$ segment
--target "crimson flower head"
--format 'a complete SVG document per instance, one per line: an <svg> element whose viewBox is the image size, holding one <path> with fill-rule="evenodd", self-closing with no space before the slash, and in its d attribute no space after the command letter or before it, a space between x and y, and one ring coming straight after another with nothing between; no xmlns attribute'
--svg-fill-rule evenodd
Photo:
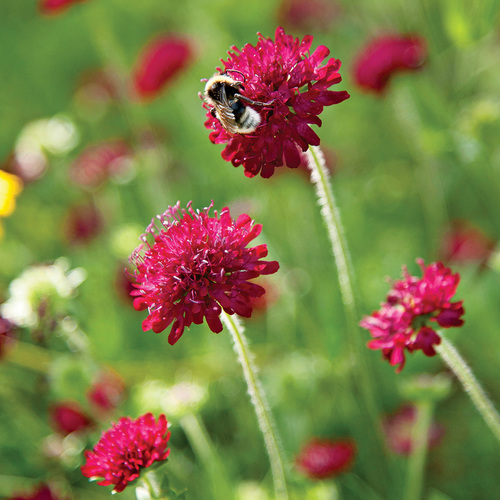
<svg viewBox="0 0 500 500"><path fill-rule="evenodd" d="M458 273L454 274L440 262L425 265L422 259L416 259L423 272L422 278L412 276L403 267L403 279L394 282L385 302L381 303L381 308L363 319L359 325L369 330L373 338L368 344L369 349L382 349L383 357L389 361L392 366L399 365L396 371L399 373L403 368L405 363L405 350L411 353L416 350L422 350L428 357L436 354L433 346L440 344L441 338L431 325L438 325L444 328L463 325L462 315L464 314L463 301L451 302L459 283L460 277Z"/></svg>
<svg viewBox="0 0 500 500"><path fill-rule="evenodd" d="M133 74L133 82L135 91L140 98L152 98L157 96L165 86L183 70L189 63L192 57L192 50L187 40L178 36L168 34L160 36L151 41L146 47L136 62Z"/></svg>
<svg viewBox="0 0 500 500"><path fill-rule="evenodd" d="M108 430L102 434L100 439L92 451L84 451L86 462L81 468L82 474L92 480L99 480L97 484L104 486L114 485L113 493L122 492L128 484L138 478L142 469L149 467L154 463L166 460L170 452L167 448L170 436L167 419L163 414L159 416L157 422L150 412L134 420L124 416Z"/></svg>
<svg viewBox="0 0 500 500"><path fill-rule="evenodd" d="M424 39L417 35L385 35L376 38L361 50L353 66L353 75L355 83L362 89L378 94L382 94L395 74L407 71L414 71L421 67L427 55L427 47Z"/></svg>
<svg viewBox="0 0 500 500"><path fill-rule="evenodd" d="M39 6L42 13L47 14L56 14L68 8L73 4L85 1L86 0L41 0Z"/></svg>
<svg viewBox="0 0 500 500"><path fill-rule="evenodd" d="M417 410L415 406L410 404L405 404L394 413L383 419L383 428L388 448L396 454L407 456L413 452L414 448L413 436L417 418ZM441 442L446 430L440 425L432 421L428 431L427 445L429 449L436 446Z"/></svg>
<svg viewBox="0 0 500 500"><path fill-rule="evenodd" d="M136 310L148 309L148 316L143 322L143 331L152 329L157 334L173 323L168 339L170 344L175 344L183 333L185 327L189 327L192 323L201 324L205 318L210 329L217 334L223 329L220 317L222 309L228 314L237 314L249 318L252 313L252 300L264 294L266 289L248 280L276 272L279 267L278 262L261 260L269 254L265 243L248 249L248 244L260 234L262 226L253 222L247 214L241 214L236 221L232 219L228 208L223 208L219 215L216 210L213 216L208 215L213 204L201 211L195 211L189 202L187 209L181 209L179 201L174 207L170 207L147 227L146 232L154 238L154 242L149 244L146 234L142 236L143 244L138 247L131 256L131 261L137 268L135 275L134 306Z"/></svg>
<svg viewBox="0 0 500 500"><path fill-rule="evenodd" d="M355 454L355 447L354 442L347 440L311 439L301 450L295 461L297 469L311 479L322 479L335 477L349 468L352 464Z"/></svg>
<svg viewBox="0 0 500 500"><path fill-rule="evenodd" d="M208 105L203 106L208 110L205 125L211 131L209 137L214 144L227 144L221 156L235 166L243 165L246 177L253 177L259 174L265 178L271 177L275 169L285 164L291 168L297 168L301 160L300 151L306 151L310 145L319 146L320 140L310 124L321 126L320 115L324 107L342 102L350 96L346 91L329 91L331 86L342 81L339 72L341 61L330 57L325 65L321 65L330 52L326 46L318 46L314 52L310 53L313 37L307 34L302 41L287 34L279 26L275 33L275 41L260 35L256 46L246 44L241 50L234 46L228 53L230 58L221 61L227 74L242 83L241 94L245 97L266 105L253 107L260 115L260 125L251 133L230 134L212 114Z"/></svg>
<svg viewBox="0 0 500 500"><path fill-rule="evenodd" d="M128 145L124 140L119 139L100 142L100 143L88 146L76 159L72 164L69 171L69 175L74 182L84 187L93 188L101 185L111 177L121 175L129 168L132 155L132 151Z"/></svg>
<svg viewBox="0 0 500 500"><path fill-rule="evenodd" d="M60 402L51 406L49 410L51 423L52 427L63 436L65 436L73 432L79 432L87 430L93 426L93 422L85 413L78 403L69 401L64 402Z"/></svg>
<svg viewBox="0 0 500 500"><path fill-rule="evenodd" d="M17 494L8 498L8 500L62 500L62 498L56 495L47 484L40 484L36 489L31 492L27 493L23 493Z"/></svg>

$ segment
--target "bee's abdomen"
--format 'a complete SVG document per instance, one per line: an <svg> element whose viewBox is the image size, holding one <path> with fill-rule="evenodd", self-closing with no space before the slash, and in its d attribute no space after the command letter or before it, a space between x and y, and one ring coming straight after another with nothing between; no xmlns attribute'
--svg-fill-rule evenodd
<svg viewBox="0 0 500 500"><path fill-rule="evenodd" d="M238 133L250 133L256 130L261 121L260 115L257 111L250 107L241 105L243 109L241 111L233 110L235 120L238 125Z"/></svg>

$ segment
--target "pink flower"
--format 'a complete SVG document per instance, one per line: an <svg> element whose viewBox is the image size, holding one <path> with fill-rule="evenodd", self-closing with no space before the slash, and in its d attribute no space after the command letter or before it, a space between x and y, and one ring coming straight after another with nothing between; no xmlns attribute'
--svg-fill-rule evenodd
<svg viewBox="0 0 500 500"><path fill-rule="evenodd" d="M479 229L466 221L459 220L454 222L444 235L441 244L440 253L444 261L449 262L455 262L461 264L476 263L483 267L486 265L496 245L496 241L486 235Z"/></svg>
<svg viewBox="0 0 500 500"><path fill-rule="evenodd" d="M113 493L122 492L128 484L138 478L142 469L149 467L154 463L166 460L170 452L167 448L170 436L167 419L163 414L159 416L157 422L150 412L134 420L128 417L123 417L108 430L102 434L100 439L92 451L84 451L86 462L81 468L82 474L92 480L100 479L97 484L104 486L114 485Z"/></svg>
<svg viewBox="0 0 500 500"><path fill-rule="evenodd" d="M296 467L304 474L312 479L322 479L335 477L349 468L353 463L355 452L355 447L354 442L347 440L312 439L301 450L295 461Z"/></svg>
<svg viewBox="0 0 500 500"><path fill-rule="evenodd" d="M64 436L65 436L73 432L79 432L87 430L93 426L93 422L85 413L78 403L69 401L64 402L60 402L51 406L49 410L50 418L52 427L59 433Z"/></svg>
<svg viewBox="0 0 500 500"><path fill-rule="evenodd" d="M392 288L387 297L387 301L381 304L381 308L363 319L359 325L369 330L374 339L367 344L370 349L382 349L383 357L389 361L392 366L399 365L396 371L400 372L403 368L405 363L405 350L412 352L416 350L422 350L428 357L436 354L433 346L440 344L441 340L438 334L429 324L437 324L445 329L454 326L460 326L465 322L460 318L465 312L461 302L449 302L456 291L460 278L458 273L454 274L440 262L435 263L425 266L422 259L416 259L423 272L423 277L419 278L409 275L407 269L403 268L404 279L394 282Z"/></svg>
<svg viewBox="0 0 500 500"><path fill-rule="evenodd" d="M0 360L4 356L7 350L14 340L14 335L15 325L0 315Z"/></svg>
<svg viewBox="0 0 500 500"><path fill-rule="evenodd" d="M9 500L60 500L63 498L58 496L45 484L40 484L36 489L29 493L19 493L12 496L7 499Z"/></svg>
<svg viewBox="0 0 500 500"><path fill-rule="evenodd" d="M86 0L40 0L39 6L42 13L47 14L56 14L68 8L72 5Z"/></svg>
<svg viewBox="0 0 500 500"><path fill-rule="evenodd" d="M87 147L73 163L70 169L70 176L74 182L85 187L96 187L105 182L108 178L121 173L128 168L132 153L126 142L122 140L111 140Z"/></svg>
<svg viewBox="0 0 500 500"><path fill-rule="evenodd" d="M104 222L102 214L94 204L87 204L74 206L69 209L63 223L63 229L65 240L72 245L87 244L100 234L104 226Z"/></svg>
<svg viewBox="0 0 500 500"><path fill-rule="evenodd" d="M407 456L412 453L414 446L412 435L416 421L416 406L409 404L402 406L393 414L385 418L383 422L383 427L388 447L395 453ZM445 432L442 426L432 422L429 429L427 442L428 448L437 446L440 442Z"/></svg>
<svg viewBox="0 0 500 500"><path fill-rule="evenodd" d="M339 5L331 0L282 0L278 13L278 17L284 26L304 31L327 31L332 25L341 15L341 9Z"/></svg>
<svg viewBox="0 0 500 500"><path fill-rule="evenodd" d="M189 64L192 58L192 51L190 45L186 39L173 35L169 34L159 36L150 42L144 50L136 62L133 73L133 82L135 90L138 96L142 98L152 98L157 96L164 88L169 83Z"/></svg>
<svg viewBox="0 0 500 500"><path fill-rule="evenodd" d="M306 151L310 145L319 145L320 140L309 124L321 125L320 115L324 107L342 102L350 96L346 91L331 91L326 89L341 81L339 60L331 58L321 67L322 62L329 54L329 48L320 46L310 53L313 37L308 35L301 41L285 34L283 28L277 28L274 41L259 34L259 39L255 47L247 43L241 50L233 46L228 59L222 62L231 78L240 79L245 86L241 91L244 96L258 102L272 104L253 108L260 114L261 123L253 133L232 135L224 129L218 119L213 117L207 104L203 106L208 109L205 127L211 131L209 138L215 144L227 144L221 156L235 166L243 165L246 177L253 177L259 174L265 178L271 177L275 169L285 164L292 169L298 167L301 160L300 151Z"/></svg>
<svg viewBox="0 0 500 500"><path fill-rule="evenodd" d="M94 408L101 413L107 413L115 409L120 403L124 397L125 387L124 381L117 373L110 371L101 372L90 388L87 394L87 398Z"/></svg>
<svg viewBox="0 0 500 500"><path fill-rule="evenodd" d="M362 50L353 64L353 77L358 86L365 90L381 94L387 87L393 75L406 71L413 71L421 67L427 55L427 47L424 39L417 35L385 35L374 39L366 46Z"/></svg>
<svg viewBox="0 0 500 500"><path fill-rule="evenodd" d="M208 216L213 204L201 211L195 211L189 202L187 209L180 209L180 202L173 207L169 207L163 215L156 216L161 227L156 228L154 219L146 231L155 239L153 244L148 243L146 234L141 237L144 243L135 250L130 259L137 266L134 307L138 310L148 309L148 316L143 323L143 331L151 329L158 334L173 322L168 341L173 345L182 335L185 327L189 327L192 323L201 324L205 318L210 329L217 334L223 329L220 317L222 308L228 314L236 313L249 318L252 313L251 300L265 294L264 288L249 281L259 276L275 273L279 267L277 261L262 261L268 253L265 243L248 249L247 244L260 234L262 226L254 223L247 214L240 215L236 221L232 219L228 208L223 208L219 215L216 211L214 217Z"/></svg>

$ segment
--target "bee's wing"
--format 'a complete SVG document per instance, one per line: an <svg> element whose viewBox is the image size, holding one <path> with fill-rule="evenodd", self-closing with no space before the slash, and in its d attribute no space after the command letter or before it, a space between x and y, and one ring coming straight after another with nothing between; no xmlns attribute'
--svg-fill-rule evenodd
<svg viewBox="0 0 500 500"><path fill-rule="evenodd" d="M220 102L214 100L214 104L216 111L217 117L224 129L226 129L229 133L234 134L238 133L238 126L235 120L234 114L226 95L225 88L226 87L222 86L220 97Z"/></svg>

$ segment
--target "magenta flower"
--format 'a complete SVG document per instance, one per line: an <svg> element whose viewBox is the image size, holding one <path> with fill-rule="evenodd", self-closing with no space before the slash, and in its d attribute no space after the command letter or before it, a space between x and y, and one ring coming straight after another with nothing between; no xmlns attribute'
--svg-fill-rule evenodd
<svg viewBox="0 0 500 500"><path fill-rule="evenodd" d="M68 8L73 4L80 3L86 0L41 0L39 6L42 13L47 14L56 14Z"/></svg>
<svg viewBox="0 0 500 500"><path fill-rule="evenodd" d="M209 137L214 144L227 144L221 156L235 166L243 165L246 177L253 177L259 174L268 179L276 168L285 164L292 169L298 167L301 160L300 151L306 151L310 145L317 146L321 141L309 124L321 125L320 115L324 107L342 102L350 96L346 91L331 91L326 89L341 81L339 60L332 58L322 67L321 62L329 55L329 48L320 46L310 53L313 37L308 35L301 41L285 34L282 27L276 29L274 41L259 34L256 46L246 44L241 50L233 46L228 59L222 62L226 71L231 70L231 78L240 79L245 87L240 91L244 96L258 102L272 104L253 108L260 114L261 123L253 133L232 135L224 129L218 119L213 117L207 104L203 106L208 109L205 127L211 130Z"/></svg>
<svg viewBox="0 0 500 500"><path fill-rule="evenodd" d="M303 474L312 479L322 479L335 477L346 470L352 465L356 451L354 442L347 440L311 439L301 450L295 461L296 466Z"/></svg>
<svg viewBox="0 0 500 500"><path fill-rule="evenodd" d="M118 374L112 371L100 372L87 393L87 399L96 411L101 414L106 414L116 409L124 397L125 391L125 383L122 377Z"/></svg>
<svg viewBox="0 0 500 500"><path fill-rule="evenodd" d="M81 468L82 474L92 480L99 480L97 484L104 486L114 485L113 493L122 492L128 484L138 478L142 469L149 467L154 463L166 460L170 452L167 448L170 436L167 419L163 414L159 416L157 423L152 413L148 413L135 420L125 417L120 418L108 431L104 432L92 451L84 451L86 462Z"/></svg>
<svg viewBox="0 0 500 500"><path fill-rule="evenodd" d="M102 231L104 227L104 221L103 216L95 204L91 203L87 203L70 207L65 217L62 228L65 241L71 245L84 245L88 243L98 236Z"/></svg>
<svg viewBox="0 0 500 500"><path fill-rule="evenodd" d="M135 90L138 96L142 98L152 98L157 96L164 87L174 79L189 63L192 57L192 51L190 45L186 39L171 34L160 36L151 41L144 50L136 62L133 74L133 82Z"/></svg>
<svg viewBox="0 0 500 500"><path fill-rule="evenodd" d="M132 151L126 142L122 140L110 140L87 147L72 164L69 172L70 176L74 182L82 186L92 188L101 185L111 177L119 175L129 168L132 155Z"/></svg>
<svg viewBox="0 0 500 500"><path fill-rule="evenodd" d="M395 413L386 417L383 422L383 428L388 448L397 454L407 456L411 454L414 448L412 436L416 422L417 415L415 406L410 404L405 404L398 409ZM440 425L433 421L429 427L427 444L429 449L436 446L440 443L445 433L445 429Z"/></svg>
<svg viewBox="0 0 500 500"><path fill-rule="evenodd" d="M453 222L449 228L444 234L441 242L440 253L444 262L452 262L460 264L477 263L481 268L486 266L496 246L496 241L485 234L482 230L468 222L463 220L458 220Z"/></svg>
<svg viewBox="0 0 500 500"><path fill-rule="evenodd" d="M15 325L0 315L0 360L4 356L10 346L14 341L15 334L14 333L15 329Z"/></svg>
<svg viewBox="0 0 500 500"><path fill-rule="evenodd" d="M416 259L423 272L423 278L412 277L404 267L403 270L404 279L394 282L392 288L387 297L387 301L381 304L381 308L363 319L359 324L364 328L368 329L374 338L367 344L370 349L382 349L383 357L389 361L392 366L399 365L396 371L399 373L403 368L405 363L405 350L411 353L416 350L422 350L428 357L436 354L433 346L440 344L441 339L431 325L437 324L445 329L454 326L460 326L465 322L461 318L465 311L462 305L463 301L455 302L449 302L456 291L460 278L458 273L454 274L440 262L435 263L425 266L422 259Z"/></svg>
<svg viewBox="0 0 500 500"><path fill-rule="evenodd" d="M49 486L45 484L40 484L36 489L31 492L27 493L19 493L12 496L7 499L9 500L60 500L63 498L58 496L53 492Z"/></svg>
<svg viewBox="0 0 500 500"><path fill-rule="evenodd" d="M247 244L260 234L262 226L253 222L247 214L241 214L235 222L231 217L228 208L223 208L220 215L216 212L212 218L209 214L212 204L201 212L193 210L189 202L187 209L180 209L180 202L173 207L169 207L165 213L157 217L160 227L156 228L154 219L146 231L155 239L153 244L147 243L147 235L141 236L144 243L135 250L130 261L136 265L136 290L132 293L136 310L148 309L148 316L143 323L143 331L151 329L158 334L173 322L168 341L173 345L182 335L185 327L189 327L192 323L201 324L205 318L210 329L217 334L223 330L220 316L222 308L228 314L237 314L249 318L252 313L252 300L265 294L264 288L249 281L259 276L275 273L279 267L277 261L262 261L268 253L265 243L248 249Z"/></svg>
<svg viewBox="0 0 500 500"><path fill-rule="evenodd" d="M94 424L92 420L88 417L78 403L70 401L60 402L51 406L49 410L50 418L52 427L59 433L64 436L65 436L73 432L81 432L90 429Z"/></svg>
<svg viewBox="0 0 500 500"><path fill-rule="evenodd" d="M363 48L353 64L353 78L357 85L361 88L381 95L387 87L393 75L406 71L414 71L421 67L427 55L427 47L424 39L417 35L385 35L376 38Z"/></svg>

